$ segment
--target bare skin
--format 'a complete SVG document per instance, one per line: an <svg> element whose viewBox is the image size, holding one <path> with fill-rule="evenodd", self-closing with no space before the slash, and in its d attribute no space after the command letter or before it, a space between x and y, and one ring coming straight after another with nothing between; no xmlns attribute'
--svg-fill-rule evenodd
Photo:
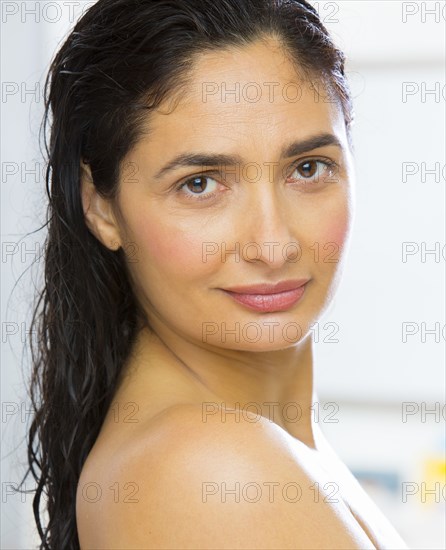
<svg viewBox="0 0 446 550"><path fill-rule="evenodd" d="M289 62L273 39L269 44L258 42L242 49L202 54L194 66L192 83L173 110L169 101L150 116L149 133L136 144L123 163L134 171L123 175L118 200L110 203L95 192L86 166L82 183L82 195L86 220L91 230L104 245L114 249L117 243L129 252L129 266L136 295L143 307L151 330L143 327L123 371L120 383L98 438L84 466L77 494L77 517L81 548L407 548L401 539L369 499L326 442L311 412L317 401L313 386L313 354L310 328L328 306L338 285L353 215L353 165L340 105L323 100ZM237 303L219 289L237 285L279 281L308 277L304 298L287 310L268 313L253 311ZM297 483L303 492L298 503L280 498L223 502L219 493L203 503L204 484L255 483ZM231 166L178 167L157 180L156 175L169 160L185 152L239 155L243 161L239 178ZM292 141L302 141L321 134L331 135L337 140L282 158L281 151ZM188 186L177 192L178 184L207 171L201 194L211 197L200 201ZM279 83L272 96L264 86L260 98L253 102L246 83ZM288 403L297 404L303 415L297 423L284 414ZM243 409L254 402L258 414L226 415L229 409ZM229 91L239 82L246 95L220 94L223 81ZM89 482L104 488L97 503L87 491ZM223 336L223 328L233 329L237 322L242 329L238 337ZM261 329L257 340L243 330L253 322ZM315 162L316 176L301 169L306 160ZM261 168L260 177L242 169L250 163ZM298 262L294 257L288 243L297 244L302 252ZM133 486L139 502L124 502ZM221 255L221 249L236 250L239 243L240 254ZM209 83L218 83L220 92L203 95L203 90L216 90ZM298 325L300 331L295 337L284 329ZM247 250L246 243L256 243L258 248ZM327 493L333 488L337 493L332 500ZM335 163L334 173L326 162Z"/></svg>

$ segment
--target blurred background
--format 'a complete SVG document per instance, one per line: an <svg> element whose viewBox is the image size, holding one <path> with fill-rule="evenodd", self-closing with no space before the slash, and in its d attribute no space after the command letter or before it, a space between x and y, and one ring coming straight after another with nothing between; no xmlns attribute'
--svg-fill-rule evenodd
<svg viewBox="0 0 446 550"><path fill-rule="evenodd" d="M446 5L444 1L415 2L350 0L313 2L325 24L348 57L347 70L355 102L356 215L348 260L340 288L331 306L313 327L318 401L314 416L332 445L412 549L446 549L446 488L445 271L446 258L445 205ZM30 356L24 349L34 288L42 281L42 261L33 263L40 255L45 237L44 230L25 237L25 233L37 230L44 221L46 203L44 169L37 139L43 110L43 80L53 54L77 18L94 2L74 1L2 1L1 6L1 66L2 104L1 152L2 332L1 357L2 443L1 464L1 548L28 549L39 544L32 514L32 495L15 494L13 490L23 477L26 461L25 433L30 419L24 383ZM25 488L32 489L34 483L28 478Z"/></svg>

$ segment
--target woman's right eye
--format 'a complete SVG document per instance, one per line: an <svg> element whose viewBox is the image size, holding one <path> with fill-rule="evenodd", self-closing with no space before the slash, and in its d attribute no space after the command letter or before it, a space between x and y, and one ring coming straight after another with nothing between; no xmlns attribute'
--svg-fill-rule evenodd
<svg viewBox="0 0 446 550"><path fill-rule="evenodd" d="M203 193L209 186L206 181L209 180L215 184L215 189L218 185L217 181L209 176L205 175L200 175L188 179L177 187L177 191L183 195L189 200L207 200L215 196L216 192L215 190L209 193Z"/></svg>

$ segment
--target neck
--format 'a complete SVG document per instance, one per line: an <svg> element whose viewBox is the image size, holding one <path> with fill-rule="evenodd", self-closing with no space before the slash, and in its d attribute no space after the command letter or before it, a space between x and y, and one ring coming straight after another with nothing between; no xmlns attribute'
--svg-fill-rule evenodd
<svg viewBox="0 0 446 550"><path fill-rule="evenodd" d="M148 388L153 387L154 372L152 367L161 363L162 367L157 376L170 377L174 380L194 388L197 398L201 399L204 414L220 414L218 407L225 409L243 409L266 418L283 428L288 434L298 439L311 448L316 449L313 420L314 393L313 388L313 356L311 335L289 348L275 351L257 352L220 348L190 341L162 326L153 331L145 327L140 331L132 352L132 360L126 365L125 373L129 372L129 365L135 367L139 384L144 384L145 378Z"/></svg>

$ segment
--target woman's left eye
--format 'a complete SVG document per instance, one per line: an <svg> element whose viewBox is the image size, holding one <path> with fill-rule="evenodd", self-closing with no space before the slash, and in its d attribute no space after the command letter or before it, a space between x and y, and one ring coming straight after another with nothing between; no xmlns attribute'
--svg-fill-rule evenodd
<svg viewBox="0 0 446 550"><path fill-rule="evenodd" d="M297 177L290 177L293 181L298 181L302 180L312 182L310 183L317 182L323 177L324 179L333 175L336 164L332 161L326 161L315 159L310 159L299 163L293 172L294 175L297 171Z"/></svg>

